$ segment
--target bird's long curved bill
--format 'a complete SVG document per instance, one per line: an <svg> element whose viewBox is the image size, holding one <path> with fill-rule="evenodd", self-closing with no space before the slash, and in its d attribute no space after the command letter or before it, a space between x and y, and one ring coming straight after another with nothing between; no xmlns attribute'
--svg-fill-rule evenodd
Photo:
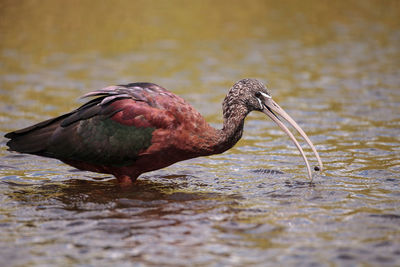
<svg viewBox="0 0 400 267"><path fill-rule="evenodd" d="M323 168L322 162L316 149L312 142L298 124L278 105L275 101L270 98L266 98L264 104L265 108L261 111L270 117L290 138L294 143L298 149L305 162L307 168L308 174L310 179L312 179L312 175L310 166L306 156L303 150L297 140L289 130L282 122L273 112L275 112L289 123L292 127L296 129L299 133L309 145L314 153L318 161L321 172Z"/></svg>

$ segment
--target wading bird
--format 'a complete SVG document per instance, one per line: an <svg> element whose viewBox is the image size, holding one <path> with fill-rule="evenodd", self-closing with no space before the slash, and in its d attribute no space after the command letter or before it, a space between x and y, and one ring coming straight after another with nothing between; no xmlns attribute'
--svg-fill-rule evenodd
<svg viewBox="0 0 400 267"><path fill-rule="evenodd" d="M255 79L243 79L234 84L223 101L223 116L224 120L222 129L216 129L210 126L198 112L182 98L153 83L133 83L108 87L88 93L82 97L97 97L71 112L42 122L29 127L6 134L5 137L10 139L7 144L10 150L58 159L78 169L114 175L120 183L129 184L135 181L140 174L162 168L182 160L221 153L233 147L242 136L245 117L252 111L260 111L269 116L293 141L304 159L310 179L312 178L311 170L307 159L301 147L293 135L277 116L282 117L295 128L311 147L322 171L322 162L312 142L298 125L271 97L264 84Z"/></svg>

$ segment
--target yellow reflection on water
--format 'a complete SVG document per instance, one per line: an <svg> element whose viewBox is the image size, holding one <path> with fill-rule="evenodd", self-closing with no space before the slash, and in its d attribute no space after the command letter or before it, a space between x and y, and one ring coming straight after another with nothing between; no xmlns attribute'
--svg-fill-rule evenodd
<svg viewBox="0 0 400 267"><path fill-rule="evenodd" d="M400 24L399 15L400 1L314 1L310 0L302 1L151 1L87 1L71 0L67 1L53 0L35 1L31 0L21 1L3 0L0 4L0 26L1 40L0 49L14 49L44 56L51 52L87 52L94 51L109 54L131 51L158 40L177 40L189 46L195 41L219 39L228 42L250 38L257 38L267 42L281 38L295 39L306 43L315 44L339 38L334 26L341 25L352 25L353 38L368 38L368 33L359 30L357 25L359 17L367 18L372 22L378 22L392 29L398 29Z"/></svg>

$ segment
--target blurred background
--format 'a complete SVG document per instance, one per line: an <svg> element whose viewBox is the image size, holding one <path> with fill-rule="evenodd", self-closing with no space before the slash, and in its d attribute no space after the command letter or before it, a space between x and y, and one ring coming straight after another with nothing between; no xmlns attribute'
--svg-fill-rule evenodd
<svg viewBox="0 0 400 267"><path fill-rule="evenodd" d="M141 177L136 188L127 192L120 189L109 176L76 171L58 161L8 152L5 138L0 137L0 266L25 265L129 265L237 265L273 266L286 265L322 266L363 264L399 266L400 244L399 176L400 172L400 0L303 1L188 1L153 1L23 0L19 1L1 0L0 7L0 135L69 111L83 103L78 97L89 91L110 85L141 81L156 83L183 97L199 110L213 126L220 127L222 122L221 101L234 82L247 77L258 78L267 84L274 99L300 124L320 152L326 170L308 184L302 160L288 138L262 114L251 114L246 121L244 137L233 149L221 155L186 161Z"/></svg>

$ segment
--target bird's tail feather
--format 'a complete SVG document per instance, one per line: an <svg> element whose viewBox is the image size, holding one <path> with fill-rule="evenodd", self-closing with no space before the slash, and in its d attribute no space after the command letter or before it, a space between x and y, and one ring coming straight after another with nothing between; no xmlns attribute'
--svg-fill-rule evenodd
<svg viewBox="0 0 400 267"><path fill-rule="evenodd" d="M35 154L40 155L47 147L52 135L57 128L60 124L62 120L70 114L64 114L64 115L44 121L26 128L12 132L6 134L5 137L11 139L6 143L10 151L15 151L23 153Z"/></svg>

